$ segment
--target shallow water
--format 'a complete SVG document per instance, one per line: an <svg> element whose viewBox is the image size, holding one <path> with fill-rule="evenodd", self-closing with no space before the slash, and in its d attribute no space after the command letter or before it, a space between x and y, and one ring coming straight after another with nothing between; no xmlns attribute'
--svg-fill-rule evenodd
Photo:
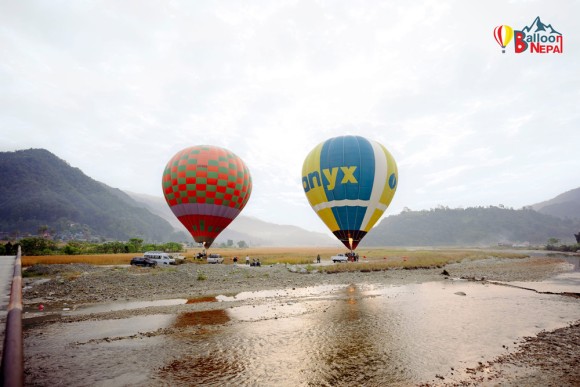
<svg viewBox="0 0 580 387"><path fill-rule="evenodd" d="M28 330L25 353L30 367L45 370L46 379L26 382L32 385L55 385L50 375L69 385L196 385L287 386L400 385L432 381L438 373L449 380L460 376L465 369L504 353L523 337L564 326L580 318L579 299L490 284L449 280L397 287L364 285L323 286L272 291L241 293L235 296L220 296L215 299L189 301L196 304L222 302L223 309L141 316L124 319L52 324ZM231 307L231 302L242 300L247 301L245 305Z"/></svg>
<svg viewBox="0 0 580 387"><path fill-rule="evenodd" d="M533 282L513 281L508 283L506 282L499 282L511 286L515 286L527 289L531 289L538 292L549 293L573 293L580 296L580 256L561 255L557 255L558 258L565 261L568 271L564 272L544 281L538 282Z"/></svg>

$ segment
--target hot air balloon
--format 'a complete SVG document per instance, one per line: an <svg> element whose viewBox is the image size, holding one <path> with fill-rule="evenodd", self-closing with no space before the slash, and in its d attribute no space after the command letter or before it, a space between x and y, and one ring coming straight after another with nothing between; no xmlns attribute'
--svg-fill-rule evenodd
<svg viewBox="0 0 580 387"><path fill-rule="evenodd" d="M250 198L252 187L251 175L246 165L239 157L229 150L214 146L202 145L185 148L173 156L166 165L162 179L163 192L167 203L174 214L188 230L196 242L204 244L204 248L209 248L215 239L243 209Z"/></svg>
<svg viewBox="0 0 580 387"><path fill-rule="evenodd" d="M305 159L302 171L302 184L310 205L335 236L349 249L353 250L379 219L392 200L397 187L398 175L396 162L387 149L378 142L358 136L341 136L326 140L314 148Z"/></svg>
<svg viewBox="0 0 580 387"><path fill-rule="evenodd" d="M502 48L502 53L505 53L505 48L513 38L513 29L509 26L505 25L501 25L494 28L494 37L497 42Z"/></svg>

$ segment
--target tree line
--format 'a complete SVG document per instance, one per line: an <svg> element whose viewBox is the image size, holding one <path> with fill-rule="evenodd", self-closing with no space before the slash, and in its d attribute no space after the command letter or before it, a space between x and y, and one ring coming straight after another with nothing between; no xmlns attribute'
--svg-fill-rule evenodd
<svg viewBox="0 0 580 387"><path fill-rule="evenodd" d="M34 256L43 255L78 255L132 253L138 253L155 250L162 251L170 253L183 251L182 244L175 242L169 242L160 244L144 243L143 239L137 238L132 238L128 241L124 242L118 241L110 241L99 243L80 241L70 241L65 244L60 244L50 239L39 237L30 237L21 239L16 243L7 242L6 244L0 244L0 255L16 255L19 244L22 250L22 255Z"/></svg>

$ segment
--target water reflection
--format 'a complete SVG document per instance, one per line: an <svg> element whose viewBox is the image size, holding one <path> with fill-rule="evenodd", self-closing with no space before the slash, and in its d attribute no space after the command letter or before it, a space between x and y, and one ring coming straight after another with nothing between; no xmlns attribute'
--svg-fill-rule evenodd
<svg viewBox="0 0 580 387"><path fill-rule="evenodd" d="M56 323L27 329L26 352L29 367L42 367L46 375L55 375L76 385L90 385L123 380L122 385L220 385L254 386L287 385L295 386L394 385L406 386L432 380L437 373L452 381L451 366L454 373L505 352L504 346L510 346L521 337L560 327L580 318L580 305L577 299L533 292L516 288L463 281L440 281L399 287L362 284L335 286L331 288L310 288L261 293L256 291L245 305L217 310L184 312L176 314L155 314L124 319ZM66 354L51 357L65 347ZM227 306L219 303L207 307ZM136 368L142 371L135 377Z"/></svg>
<svg viewBox="0 0 580 387"><path fill-rule="evenodd" d="M555 328L580 318L580 307L575 300L557 296L539 294L519 289L461 281L442 281L401 287L362 286L348 285L322 297L310 297L302 302L286 304L279 298L266 300L261 304L228 309L229 323L218 328L219 334L193 336L191 348L178 363L177 380L196 385L234 384L243 386L262 385L324 386L329 385L404 385L433 378L438 373L450 378L451 367L458 369L473 366L483 359L491 359L506 350L501 346L511 346L520 337ZM223 367L219 372L213 368Z"/></svg>
<svg viewBox="0 0 580 387"><path fill-rule="evenodd" d="M563 256L562 258L571 265L571 270L574 272L580 272L580 256L572 256L566 255L568 256Z"/></svg>
<svg viewBox="0 0 580 387"><path fill-rule="evenodd" d="M215 297L197 297L199 298L188 299L186 303L187 304L193 304L211 302L217 302L217 298Z"/></svg>
<svg viewBox="0 0 580 387"><path fill-rule="evenodd" d="M393 334L395 330L391 325L396 325L396 321L387 317L385 322L380 316L389 316L389 311L381 310L373 297L368 297L368 293L353 285L349 285L344 291L346 297L330 307L320 318L317 332L309 346L304 348L310 358L309 366L304 375L303 383L310 385L364 385L368 383L375 383L379 374L383 375L380 379L382 384L391 384L404 381L403 370L393 360Z"/></svg>
<svg viewBox="0 0 580 387"><path fill-rule="evenodd" d="M575 271L575 272L562 273L548 280L540 282L533 282L513 281L508 283L504 282L502 283L512 286L517 286L522 288L535 290L539 292L550 293L566 293L580 295L580 272Z"/></svg>
<svg viewBox="0 0 580 387"><path fill-rule="evenodd" d="M188 327L199 325L217 325L226 323L231 320L225 310L218 310L198 311L181 313L177 316L173 325L173 326L177 328Z"/></svg>
<svg viewBox="0 0 580 387"><path fill-rule="evenodd" d="M312 286L304 288L291 288L272 290L268 290L248 292L242 292L232 296L220 295L216 297L217 300L222 302L235 301L260 300L280 298L298 297L302 299L309 298L316 298L321 296L330 295L340 289L344 288L344 285L320 285L318 286Z"/></svg>
<svg viewBox="0 0 580 387"><path fill-rule="evenodd" d="M192 381L199 381L203 380L205 385L227 385L233 381L235 375L244 371L243 363L238 359L233 359L227 356L223 356L218 353L212 353L204 356L196 357L186 356L182 358L174 360L159 370L159 374L163 380L169 380L172 382L163 385L201 385L197 382L192 384Z"/></svg>

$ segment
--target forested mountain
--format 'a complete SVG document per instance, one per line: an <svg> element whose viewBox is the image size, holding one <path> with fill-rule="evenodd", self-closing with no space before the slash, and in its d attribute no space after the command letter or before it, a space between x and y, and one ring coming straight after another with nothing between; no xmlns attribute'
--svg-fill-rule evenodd
<svg viewBox="0 0 580 387"><path fill-rule="evenodd" d="M183 231L178 232L182 227L161 198L126 193L97 182L48 151L39 148L12 152L0 152L0 233L5 235L30 233L37 234L39 230L48 231L52 236L80 239L103 238L121 240L137 237L151 242L192 241L191 237ZM565 193L553 199L533 206L540 212L534 211L531 206L518 210L494 206L460 209L440 208L422 211L406 211L383 219L362 241L361 246L390 246L495 245L502 242L517 243L545 244L549 238L556 238L565 243L574 243L573 234L580 232L580 188ZM241 215L220 236L220 241L243 240L251 245L282 246L332 245L337 242L327 234L310 232L294 226L273 224ZM173 228L167 220L172 219Z"/></svg>
<svg viewBox="0 0 580 387"><path fill-rule="evenodd" d="M126 240L135 237L154 242L166 242L172 240L186 240L185 233L176 233L168 222L139 205L130 197L120 190L109 187L88 177L79 168L74 168L45 149L30 149L12 152L0 152L0 231L6 234L17 233L28 233L35 234L41 229L64 238L88 239L93 238L109 238L119 240Z"/></svg>
<svg viewBox="0 0 580 387"><path fill-rule="evenodd" d="M550 200L532 205L533 209L539 212L565 219L567 218L580 220L580 188L576 188L559 195Z"/></svg>
<svg viewBox="0 0 580 387"><path fill-rule="evenodd" d="M365 238L360 244L364 246L430 246L455 245L459 246L496 245L500 243L518 243L545 244L549 238L556 238L567 243L575 243L573 234L580 231L580 221L569 219L565 220L537 212L529 207L517 210L491 206L461 209L440 208L422 211L405 211L398 215L390 216L382 220Z"/></svg>

